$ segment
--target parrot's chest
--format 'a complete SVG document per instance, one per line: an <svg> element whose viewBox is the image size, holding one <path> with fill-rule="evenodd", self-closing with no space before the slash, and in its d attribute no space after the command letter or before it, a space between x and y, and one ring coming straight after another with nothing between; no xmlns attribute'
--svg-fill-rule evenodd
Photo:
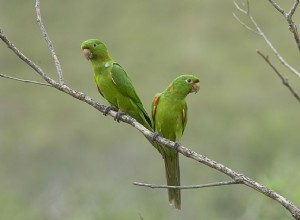
<svg viewBox="0 0 300 220"><path fill-rule="evenodd" d="M109 74L98 74L100 75L95 75L95 81L98 87L99 91L104 97L108 102L116 107L118 107L118 101L117 103L119 93L116 86L113 82L112 79Z"/></svg>
<svg viewBox="0 0 300 220"><path fill-rule="evenodd" d="M156 131L162 133L164 137L168 138L174 141L180 139L182 133L183 127L183 120L182 113L184 106L179 103L175 103L171 101L164 101L158 105L156 111L156 119L155 117L156 125Z"/></svg>

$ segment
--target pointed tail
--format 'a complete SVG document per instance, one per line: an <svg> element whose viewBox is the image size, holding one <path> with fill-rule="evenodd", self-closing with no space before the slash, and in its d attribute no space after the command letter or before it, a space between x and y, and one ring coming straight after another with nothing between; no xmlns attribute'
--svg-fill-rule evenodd
<svg viewBox="0 0 300 220"><path fill-rule="evenodd" d="M166 171L167 185L172 186L180 186L180 172L179 161L178 152L171 150L173 151L169 153L171 154L164 154L165 169ZM180 189L168 189L168 191L169 201L172 206L173 204L175 208L180 210L181 208L181 194Z"/></svg>

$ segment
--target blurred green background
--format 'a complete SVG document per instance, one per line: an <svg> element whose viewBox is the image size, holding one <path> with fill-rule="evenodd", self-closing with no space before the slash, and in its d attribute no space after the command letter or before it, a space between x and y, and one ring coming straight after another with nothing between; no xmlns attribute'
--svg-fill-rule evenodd
<svg viewBox="0 0 300 220"><path fill-rule="evenodd" d="M55 47L63 69L66 84L77 91L81 91L107 105L97 92L93 79L91 64L84 59L80 46L83 41L90 38L100 38L106 43L112 57L122 65L130 76L146 108L149 109L154 94L163 90L177 76L184 73L191 73L201 78L201 93L188 96L189 120L182 142L186 146L254 179L278 192L300 206L300 159L299 136L300 119L299 115L300 105L284 86L270 68L255 52L256 47L269 56L279 69L287 75L294 86L300 91L300 81L279 64L269 49L259 37L243 28L232 16L232 12L239 14L231 1L204 0L200 1L191 0L143 1L136 0L122 1L109 0L63 1L55 0L47 1L41 0L41 7L43 20ZM182 191L182 212L169 206L166 191L133 186L132 182L137 181L149 183L166 184L163 162L159 154L138 131L123 123L118 124L86 104L48 87L27 84L0 78L0 219L19 220L76 220L99 219L229 219L251 220L256 219L292 219L291 215L277 203L244 186L232 186ZM0 26L15 45L52 77L57 79L55 66L36 22L35 1L0 0ZM295 68L299 68L299 52L283 17L266 1L251 1L251 12L278 50ZM229 179L212 169L180 156L182 185L199 184ZM36 73L16 57L4 44L0 41L0 73L17 77L42 81ZM293 1L279 0L279 4L288 9ZM300 18L300 8L294 18L297 23Z"/></svg>

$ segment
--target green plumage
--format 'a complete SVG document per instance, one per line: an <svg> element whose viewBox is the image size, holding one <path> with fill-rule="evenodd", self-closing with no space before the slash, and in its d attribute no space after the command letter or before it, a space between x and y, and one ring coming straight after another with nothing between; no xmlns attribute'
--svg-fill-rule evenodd
<svg viewBox="0 0 300 220"><path fill-rule="evenodd" d="M153 127L154 131L160 133L164 137L173 141L179 141L181 138L187 123L187 105L185 99L188 94L192 92L197 92L199 89L199 79L191 75L182 75L175 79L164 92L155 95L152 105L152 113ZM174 150L158 144L159 145L154 145L161 154L164 160L166 172L167 184L171 186L180 186L180 173L178 152ZM181 195L179 189L168 189L169 199L170 203L174 204L175 208L180 209L181 207Z"/></svg>
<svg viewBox="0 0 300 220"><path fill-rule="evenodd" d="M82 43L81 47L83 50L85 57L92 62L92 66L94 71L94 78L97 85L98 90L105 99L114 107L136 119L140 123L144 125L147 128L151 130L151 121L139 97L136 92L130 79L127 74L120 65L113 61L109 55L106 46L100 41L96 39L91 39Z"/></svg>
<svg viewBox="0 0 300 220"><path fill-rule="evenodd" d="M94 78L99 92L112 106L136 119L140 123L150 130L153 129L164 137L173 141L177 141L181 139L183 133L187 122L187 105L184 98L191 92L197 92L199 89L199 80L195 77L191 75L184 75L175 79L165 91L155 96L152 105L152 123L142 103L136 92L130 79L127 74L120 65L113 61L109 55L106 46L100 41L96 39L91 39L82 43L81 47L86 58L91 61L94 72ZM167 180L167 185L180 186L180 179L178 153L177 151L167 148L148 139L158 150L164 158ZM174 204L177 209L181 208L180 189L168 189L170 203Z"/></svg>

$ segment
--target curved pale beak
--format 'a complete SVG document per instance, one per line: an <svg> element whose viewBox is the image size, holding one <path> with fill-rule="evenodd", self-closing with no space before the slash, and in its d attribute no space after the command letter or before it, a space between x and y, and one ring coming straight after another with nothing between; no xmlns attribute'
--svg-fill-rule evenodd
<svg viewBox="0 0 300 220"><path fill-rule="evenodd" d="M195 83L192 87L191 92L193 92L197 93L200 89L200 82Z"/></svg>
<svg viewBox="0 0 300 220"><path fill-rule="evenodd" d="M88 49L83 49L83 53L85 57L87 60L91 60L93 57L93 56L92 52Z"/></svg>

